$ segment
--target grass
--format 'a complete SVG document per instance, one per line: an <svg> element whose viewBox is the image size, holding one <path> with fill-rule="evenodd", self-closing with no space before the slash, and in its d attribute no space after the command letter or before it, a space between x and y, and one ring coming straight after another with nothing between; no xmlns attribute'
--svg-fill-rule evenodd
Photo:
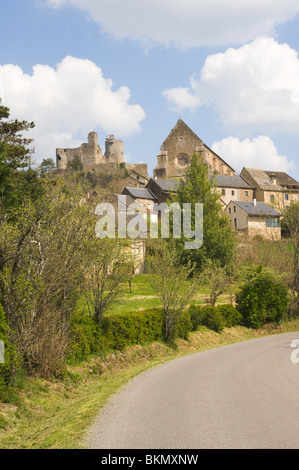
<svg viewBox="0 0 299 470"><path fill-rule="evenodd" d="M149 309L161 306L161 302L154 290L151 286L148 279L148 275L144 274L134 276L132 283L132 292L131 294L128 282L123 287L124 293L121 300L117 303L112 305L106 314L113 313L124 313L136 311L138 310ZM205 302L209 296L209 288L203 284L196 295L193 303L201 304ZM82 297L76 309L88 312L88 308L85 297ZM230 302L229 296L226 294L219 297L218 301L219 303Z"/></svg>
<svg viewBox="0 0 299 470"><path fill-rule="evenodd" d="M200 331L191 333L188 341L179 340L177 350L172 349L163 343L155 343L145 346L136 346L128 348L122 352L116 352L105 357L97 357L75 366L68 366L64 376L58 381L48 381L37 378L25 378L20 386L20 392L16 407L8 406L0 409L0 449L72 449L84 447L84 436L95 417L105 405L112 395L118 392L133 377L148 369L171 360L185 355L235 342L242 341L262 336L299 330L299 320L289 323L284 323L279 326L272 326L259 330L253 330L242 327L225 328L220 334L202 327Z"/></svg>

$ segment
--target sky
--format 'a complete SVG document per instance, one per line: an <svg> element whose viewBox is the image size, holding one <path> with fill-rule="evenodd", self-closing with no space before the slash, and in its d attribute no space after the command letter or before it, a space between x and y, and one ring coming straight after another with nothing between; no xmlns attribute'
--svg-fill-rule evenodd
<svg viewBox="0 0 299 470"><path fill-rule="evenodd" d="M87 141L89 131L97 131L100 146L104 151L106 135L112 135L124 141L125 160L130 163L147 163L150 177L156 164L161 145L180 117L201 139L239 173L244 166L286 172L299 181L299 0L149 0L0 0L0 97L11 113L11 118L36 122L30 136L34 138L35 153L33 159L37 165L45 158L56 158L56 147L76 147Z"/></svg>

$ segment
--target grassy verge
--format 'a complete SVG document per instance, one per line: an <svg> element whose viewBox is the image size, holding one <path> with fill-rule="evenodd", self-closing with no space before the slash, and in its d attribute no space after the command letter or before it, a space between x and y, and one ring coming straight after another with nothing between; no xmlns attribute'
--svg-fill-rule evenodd
<svg viewBox="0 0 299 470"><path fill-rule="evenodd" d="M204 328L191 334L189 341L179 340L177 350L171 349L162 343L156 343L144 346L136 346L128 348L123 352L116 352L103 357L91 358L89 361L76 366L68 367L64 377L59 381L51 382L36 378L26 378L23 382L16 407L9 405L0 407L0 449L73 449L83 447L83 436L95 417L107 402L111 396L117 392L133 377L150 368L170 360L200 351L232 343L269 335L299 330L299 320L282 324L276 327L270 326L260 330L253 330L242 327L236 327L223 330L220 334Z"/></svg>

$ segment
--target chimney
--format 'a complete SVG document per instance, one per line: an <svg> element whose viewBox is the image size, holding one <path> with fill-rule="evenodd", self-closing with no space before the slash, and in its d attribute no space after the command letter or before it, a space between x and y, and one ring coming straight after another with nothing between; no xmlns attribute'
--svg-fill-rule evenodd
<svg viewBox="0 0 299 470"><path fill-rule="evenodd" d="M271 181L272 184L275 185L277 184L277 179L276 174L273 173L269 175L269 177Z"/></svg>

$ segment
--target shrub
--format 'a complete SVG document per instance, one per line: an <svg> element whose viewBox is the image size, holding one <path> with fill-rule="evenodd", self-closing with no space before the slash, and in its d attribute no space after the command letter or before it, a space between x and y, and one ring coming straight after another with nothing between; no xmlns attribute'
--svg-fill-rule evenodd
<svg viewBox="0 0 299 470"><path fill-rule="evenodd" d="M154 309L144 310L132 313L109 314L103 318L100 327L100 341L106 348L122 350L127 346L135 344L144 344L165 339L165 317L162 309ZM183 312L180 316L176 325L175 332L175 336L187 339L192 326L189 312Z"/></svg>
<svg viewBox="0 0 299 470"><path fill-rule="evenodd" d="M209 305L206 305L204 309L205 316L204 317L203 325L212 330L217 332L221 332L223 329L225 325L224 320L222 316L220 311L216 308Z"/></svg>
<svg viewBox="0 0 299 470"><path fill-rule="evenodd" d="M225 326L227 327L231 327L239 324L242 322L243 318L242 316L235 307L231 304L221 304L216 307L216 308L220 313L221 314L224 321Z"/></svg>
<svg viewBox="0 0 299 470"><path fill-rule="evenodd" d="M200 325L203 325L203 323L205 315L205 307L203 306L196 305L192 305L189 307L189 311L191 323L191 330L196 331Z"/></svg>
<svg viewBox="0 0 299 470"><path fill-rule="evenodd" d="M180 316L177 323L175 330L175 336L176 336L183 339L188 340L190 331L192 330L192 324L190 315L189 311L184 311Z"/></svg>
<svg viewBox="0 0 299 470"><path fill-rule="evenodd" d="M257 328L268 322L279 322L285 315L288 303L288 292L286 287L269 272L264 271L261 266L251 272L248 278L237 294L236 301L237 309L243 317L245 325L250 327Z"/></svg>
<svg viewBox="0 0 299 470"><path fill-rule="evenodd" d="M88 315L84 314L78 312L71 317L70 324L70 338L68 359L85 359L90 355L99 352L101 345L99 341L99 329L98 325L92 317Z"/></svg>
<svg viewBox="0 0 299 470"><path fill-rule="evenodd" d="M104 340L106 347L113 349L122 350L127 346L134 344L142 344L152 342L156 340L161 340L163 337L164 323L163 314L160 309L156 309L152 310L147 310L131 313L109 314L103 318L100 327L100 331L101 339Z"/></svg>
<svg viewBox="0 0 299 470"><path fill-rule="evenodd" d="M206 327L217 332L222 331L225 325L225 323L220 310L210 305L199 306L193 305L189 307L189 311L191 318L192 329L195 330L201 325Z"/></svg>
<svg viewBox="0 0 299 470"><path fill-rule="evenodd" d="M17 357L17 353L15 348L11 342L9 338L9 329L8 325L6 321L5 314L2 306L0 304L0 339L4 344L4 350L5 354L4 356L5 362L0 364L0 401L4 402L9 401L9 397L11 396L13 379L19 362Z"/></svg>

